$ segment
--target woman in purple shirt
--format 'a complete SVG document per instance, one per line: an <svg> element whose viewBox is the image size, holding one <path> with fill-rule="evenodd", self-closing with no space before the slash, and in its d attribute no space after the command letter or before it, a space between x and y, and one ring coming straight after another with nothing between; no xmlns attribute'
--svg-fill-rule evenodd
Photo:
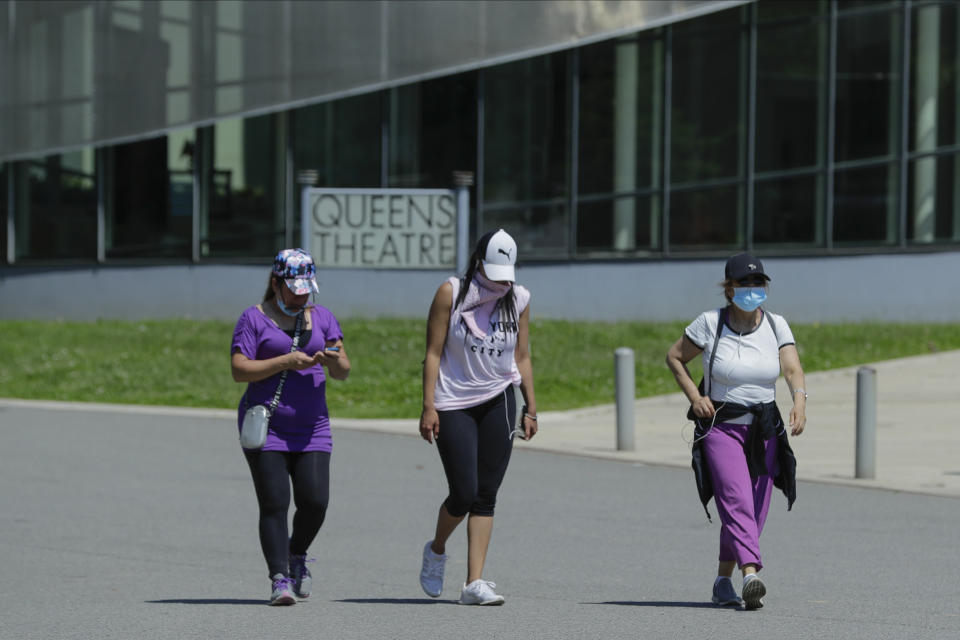
<svg viewBox="0 0 960 640"><path fill-rule="evenodd" d="M325 366L333 379L345 380L351 367L342 342L343 335L334 314L320 305L308 305L310 294L318 291L313 260L303 249L285 249L276 256L263 301L243 311L236 325L231 346L231 368L234 381L249 383L237 410L240 425L247 409L258 404L271 405L283 371L288 372L262 448L243 450L252 474L259 507L259 537L272 582L270 605L292 604L311 595L311 577L305 563L307 550L323 523L329 495L329 464L332 445L326 401ZM287 522L291 481L296 505L292 533L288 536ZM298 320L302 323L297 349L291 350Z"/></svg>

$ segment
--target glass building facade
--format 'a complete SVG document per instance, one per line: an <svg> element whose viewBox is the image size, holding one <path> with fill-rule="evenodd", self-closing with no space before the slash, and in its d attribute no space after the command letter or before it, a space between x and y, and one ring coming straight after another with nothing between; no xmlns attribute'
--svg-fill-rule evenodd
<svg viewBox="0 0 960 640"><path fill-rule="evenodd" d="M298 174L312 169L323 187L449 187L454 169L474 172L471 232L503 226L515 236L526 262L662 259L727 255L742 248L763 255L823 255L960 249L960 7L953 1L764 0L572 48L289 108L215 119L200 126L144 133L121 143L71 147L56 154L7 160L0 165L0 242L7 264L257 261L299 241ZM30 24L31 38L85 39L94 20L110 19L115 37L147 37L157 57L115 62L132 72L157 74L157 107L169 123L185 118L200 102L227 110L253 93L272 94L269 73L251 86L257 62L239 46L240 33L283 26L252 23L242 3L217 3L214 11L191 2L113 2L105 19L94 4ZM30 62L38 69L58 69L33 98L40 105L54 92L59 102L73 100L97 71L93 54L51 65L39 47ZM94 126L89 102L76 97L76 108L52 115L39 106L30 114L48 130ZM187 90L191 73L217 78L209 96ZM189 24L205 19L217 36L209 42L195 37Z"/></svg>

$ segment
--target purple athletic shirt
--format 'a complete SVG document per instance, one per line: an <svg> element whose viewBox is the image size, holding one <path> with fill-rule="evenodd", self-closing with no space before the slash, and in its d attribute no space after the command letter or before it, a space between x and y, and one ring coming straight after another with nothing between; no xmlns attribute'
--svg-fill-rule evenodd
<svg viewBox="0 0 960 640"><path fill-rule="evenodd" d="M325 374L321 364L302 370L289 370L277 408L270 420L263 451L332 451L332 443L328 411L325 398ZM289 353L293 339L255 306L251 306L242 313L236 325L231 346L231 354L238 352L253 360L264 360ZM297 348L310 356L323 349L327 341L342 339L343 335L335 316L326 307L314 306L309 309L312 323L310 341L301 345ZM282 374L278 374L260 381L250 382L238 408L238 430L247 408L258 404L270 405Z"/></svg>

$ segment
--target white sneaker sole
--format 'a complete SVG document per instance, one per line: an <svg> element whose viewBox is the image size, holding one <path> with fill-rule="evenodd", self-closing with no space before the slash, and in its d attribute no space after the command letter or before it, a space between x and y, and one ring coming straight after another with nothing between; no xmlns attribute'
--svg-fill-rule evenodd
<svg viewBox="0 0 960 640"><path fill-rule="evenodd" d="M496 599L485 602L467 602L461 599L458 603L462 605L491 606L495 606L504 605L505 599L501 597L498 599Z"/></svg>
<svg viewBox="0 0 960 640"><path fill-rule="evenodd" d="M747 582L744 586L742 592L742 596L746 610L758 609L763 607L762 599L766 593L766 588L761 579L756 578Z"/></svg>

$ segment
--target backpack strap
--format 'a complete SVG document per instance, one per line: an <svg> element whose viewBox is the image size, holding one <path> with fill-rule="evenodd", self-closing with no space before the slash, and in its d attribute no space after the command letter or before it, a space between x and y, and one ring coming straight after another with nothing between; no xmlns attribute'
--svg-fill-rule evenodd
<svg viewBox="0 0 960 640"><path fill-rule="evenodd" d="M709 362L709 373L705 372L704 378L705 386L705 391L704 395L709 398L710 396L710 383L712 379L712 372L714 363L716 356L719 339L722 332L726 317L727 312L726 308L721 308L718 313L718 319L717 328L712 348L711 355Z"/></svg>
<svg viewBox="0 0 960 640"><path fill-rule="evenodd" d="M779 339L776 322L774 320L772 314L765 309L763 309L763 315L768 321L775 336L777 344L779 350Z"/></svg>

